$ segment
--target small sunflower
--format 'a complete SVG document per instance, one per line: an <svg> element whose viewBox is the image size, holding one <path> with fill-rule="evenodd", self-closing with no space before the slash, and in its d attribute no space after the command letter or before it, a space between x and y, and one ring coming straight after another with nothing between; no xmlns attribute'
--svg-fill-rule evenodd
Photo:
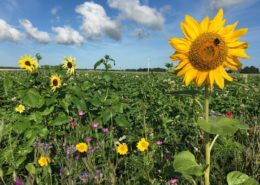
<svg viewBox="0 0 260 185"><path fill-rule="evenodd" d="M128 147L126 143L121 143L117 146L116 150L118 154L122 155L126 155L128 151Z"/></svg>
<svg viewBox="0 0 260 185"><path fill-rule="evenodd" d="M76 63L76 59L71 57L66 57L65 55L64 60L65 60L63 65L61 66L65 69L67 69L67 73L71 74L71 75L75 73Z"/></svg>
<svg viewBox="0 0 260 185"><path fill-rule="evenodd" d="M204 83L209 84L212 89L215 82L222 90L224 87L224 79L230 81L234 80L226 73L225 68L229 68L235 71L240 69L242 65L239 60L239 58L249 58L245 51L248 46L248 42L240 42L239 39L241 37L247 32L248 28L243 28L236 30L237 22L231 25L224 26L226 21L223 17L223 9L220 9L215 17L210 20L207 16L199 23L190 16L187 15L185 21L180 24L185 38L172 38L168 41L176 51L170 58L173 61L179 60L180 62L176 68L178 70L177 77L184 76L185 85L188 86L193 79L198 87Z"/></svg>
<svg viewBox="0 0 260 185"><path fill-rule="evenodd" d="M143 152L148 149L149 143L145 138L141 138L141 139L137 144L137 149L142 152Z"/></svg>
<svg viewBox="0 0 260 185"><path fill-rule="evenodd" d="M81 153L89 151L88 150L88 145L85 143L78 143L76 146L76 150L80 152Z"/></svg>
<svg viewBox="0 0 260 185"><path fill-rule="evenodd" d="M52 160L48 157L42 156L38 159L38 163L41 167L48 166L51 161Z"/></svg>
<svg viewBox="0 0 260 185"><path fill-rule="evenodd" d="M25 106L21 105L17 105L19 106L16 106L15 110L20 113L24 112L25 108Z"/></svg>
<svg viewBox="0 0 260 185"><path fill-rule="evenodd" d="M50 86L53 91L57 90L56 89L61 87L62 83L62 82L59 76L55 74L56 75L52 75L50 78Z"/></svg>
<svg viewBox="0 0 260 185"><path fill-rule="evenodd" d="M21 57L19 61L18 62L18 63L20 67L21 68L26 70L32 73L33 72L37 71L37 70L39 66L38 62L32 57L30 56L23 56L25 57Z"/></svg>

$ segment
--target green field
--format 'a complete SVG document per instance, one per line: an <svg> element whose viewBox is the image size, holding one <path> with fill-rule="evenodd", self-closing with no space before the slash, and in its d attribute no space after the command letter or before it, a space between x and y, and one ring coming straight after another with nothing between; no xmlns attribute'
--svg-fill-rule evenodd
<svg viewBox="0 0 260 185"><path fill-rule="evenodd" d="M135 73L113 72L80 72L73 76L68 76L64 70L52 69L32 75L28 73L17 71L0 71L0 175L2 180L0 184L12 184L18 177L29 185L34 184L87 184L154 185L166 184L170 179L178 178L178 185L192 184L189 178L182 176L180 172L173 167L174 155L186 149L193 153L199 165L204 165L204 134L196 123L203 114L204 88L192 85L188 87L184 86L181 79L170 73ZM241 75L235 75L232 83L227 82L223 91L215 87L210 102L210 115L214 117L227 116L249 126L249 128L237 131L233 136L219 136L212 151L211 184L216 185L227 184L226 175L232 171L240 171L260 182L260 86L260 75L248 76L247 84ZM62 80L62 86L54 92L49 87L49 76L55 73L59 73ZM136 145L141 138L145 138L149 143L148 150L142 152L137 149ZM118 143L127 143L128 151L126 155L118 155L117 150ZM84 153L75 150L75 145L83 142L88 145L88 150ZM41 156L49 157L50 161L48 165L44 167L40 166L38 161ZM25 106L24 112L20 113L15 111L15 107L21 104ZM193 179L199 184L203 178L195 175ZM85 115L78 115L80 111L84 111ZM98 123L94 127L93 123Z"/></svg>

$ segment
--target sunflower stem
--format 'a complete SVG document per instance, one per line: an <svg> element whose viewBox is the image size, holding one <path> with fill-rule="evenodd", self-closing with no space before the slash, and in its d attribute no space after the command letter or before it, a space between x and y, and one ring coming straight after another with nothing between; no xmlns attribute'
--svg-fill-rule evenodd
<svg viewBox="0 0 260 185"><path fill-rule="evenodd" d="M210 185L210 161L211 163L210 159L211 155L210 157L211 147L210 147L211 145L210 138L208 137L206 137L206 141L205 152L206 162L207 168L204 173L205 183L205 185ZM204 118L206 121L207 123L209 120L209 109L210 93L210 87L209 85L205 85L205 96L204 113Z"/></svg>

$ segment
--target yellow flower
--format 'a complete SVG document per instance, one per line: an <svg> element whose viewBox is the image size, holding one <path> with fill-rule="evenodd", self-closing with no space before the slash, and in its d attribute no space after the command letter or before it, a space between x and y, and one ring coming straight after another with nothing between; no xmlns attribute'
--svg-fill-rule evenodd
<svg viewBox="0 0 260 185"><path fill-rule="evenodd" d="M15 109L16 111L20 113L24 112L25 108L26 107L22 105L18 105Z"/></svg>
<svg viewBox="0 0 260 185"><path fill-rule="evenodd" d="M52 75L50 78L50 86L53 91L57 90L56 89L61 87L62 83L62 82L59 76L55 74L56 75Z"/></svg>
<svg viewBox="0 0 260 185"><path fill-rule="evenodd" d="M229 68L232 70L236 70L240 69L242 65L238 58L249 58L245 51L248 46L248 42L241 42L237 40L247 32L248 28L243 28L236 30L237 22L233 24L223 27L226 21L223 17L223 11L221 8L215 17L210 20L207 16L199 23L190 16L186 15L185 21L180 24L185 38L172 38L168 41L176 51L170 58L173 61L179 60L180 62L176 68L179 72L177 73L177 77L184 76L185 85L188 86L193 79L198 87L204 83L209 84L212 88L215 82L222 90L224 87L224 79L231 81L234 80L226 73L225 68Z"/></svg>
<svg viewBox="0 0 260 185"><path fill-rule="evenodd" d="M128 151L128 147L127 144L123 143L121 145L121 143L117 146L116 150L118 154L119 153L121 155L126 155Z"/></svg>
<svg viewBox="0 0 260 185"><path fill-rule="evenodd" d="M89 151L88 150L88 145L85 143L78 143L76 146L76 150L80 152L81 153Z"/></svg>
<svg viewBox="0 0 260 185"><path fill-rule="evenodd" d="M71 74L71 75L75 73L76 61L76 59L71 57L66 57L65 55L64 60L65 60L63 65L61 66L65 69L67 69L67 73Z"/></svg>
<svg viewBox="0 0 260 185"><path fill-rule="evenodd" d="M141 138L141 139L137 144L137 149L142 152L143 152L148 149L149 143L145 138Z"/></svg>
<svg viewBox="0 0 260 185"><path fill-rule="evenodd" d="M49 157L42 156L38 159L38 163L41 167L45 166L48 166L51 161Z"/></svg>
<svg viewBox="0 0 260 185"><path fill-rule="evenodd" d="M33 58L30 56L23 56L25 57L21 57L18 63L20 67L21 68L26 70L32 73L33 72L37 71L38 67L39 66L37 61Z"/></svg>

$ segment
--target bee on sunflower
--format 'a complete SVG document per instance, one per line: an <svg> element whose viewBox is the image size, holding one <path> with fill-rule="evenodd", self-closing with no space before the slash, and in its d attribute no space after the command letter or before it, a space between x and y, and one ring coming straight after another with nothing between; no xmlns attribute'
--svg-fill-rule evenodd
<svg viewBox="0 0 260 185"><path fill-rule="evenodd" d="M56 73L54 76L53 74L50 78L50 86L52 90L52 91L56 91L56 89L60 88L62 86L62 82L60 78Z"/></svg>
<svg viewBox="0 0 260 185"><path fill-rule="evenodd" d="M198 87L204 83L207 84L212 88L215 82L222 90L224 87L224 79L230 81L234 80L226 73L225 68L229 68L235 71L240 69L242 65L239 60L239 58L249 58L245 51L248 47L248 43L239 41L239 38L243 36L247 32L248 28L242 28L235 31L238 22L224 27L226 21L223 17L223 9L220 9L215 17L210 20L207 16L199 23L193 18L187 15L184 22L181 23L181 28L185 38L172 38L168 41L176 51L170 58L173 61L180 60L178 66L174 69L178 70L177 77L184 76L185 85L188 86L193 79Z"/></svg>
<svg viewBox="0 0 260 185"><path fill-rule="evenodd" d="M29 56L25 56L21 57L19 61L18 62L18 63L20 67L21 68L26 70L27 71L32 72L30 73L36 72L39 66L38 62L32 57L28 55Z"/></svg>
<svg viewBox="0 0 260 185"><path fill-rule="evenodd" d="M64 61L62 67L65 69L67 69L67 73L70 73L68 74L73 75L75 73L76 63L76 59L74 58L65 56L64 59Z"/></svg>

